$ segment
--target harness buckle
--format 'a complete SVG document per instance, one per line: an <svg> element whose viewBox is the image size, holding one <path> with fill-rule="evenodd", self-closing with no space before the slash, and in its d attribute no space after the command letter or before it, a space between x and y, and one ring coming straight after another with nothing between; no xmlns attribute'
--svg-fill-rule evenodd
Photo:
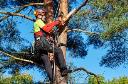
<svg viewBox="0 0 128 84"><path fill-rule="evenodd" d="M38 37L37 36L36 40L40 40L42 38Z"/></svg>

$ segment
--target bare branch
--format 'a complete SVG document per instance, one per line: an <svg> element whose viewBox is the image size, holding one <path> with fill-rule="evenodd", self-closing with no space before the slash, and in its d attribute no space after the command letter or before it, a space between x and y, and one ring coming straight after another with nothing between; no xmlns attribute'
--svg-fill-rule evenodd
<svg viewBox="0 0 128 84"><path fill-rule="evenodd" d="M27 19L33 21L35 21L35 19L33 19L30 17L26 16L22 14L15 13L7 12L0 12L0 14L3 14L11 16L19 16Z"/></svg>
<svg viewBox="0 0 128 84"><path fill-rule="evenodd" d="M88 0L84 0L84 2L77 8L75 8L70 12L69 13L66 17L67 18L64 18L65 23L66 22L69 21L70 18L75 14L84 6L87 4Z"/></svg>
<svg viewBox="0 0 128 84"><path fill-rule="evenodd" d="M13 55L11 55L5 52L0 50L0 54L1 53L12 58L16 60L25 61L23 62L35 63L33 61L24 59L23 58L19 58Z"/></svg>
<svg viewBox="0 0 128 84"><path fill-rule="evenodd" d="M86 31L88 30L76 29L67 29L66 33L67 32L82 32L89 35L95 34L99 34L95 32Z"/></svg>
<svg viewBox="0 0 128 84"><path fill-rule="evenodd" d="M51 1L46 2L48 3L30 3L19 7L26 7L36 5L46 5L51 3Z"/></svg>
<svg viewBox="0 0 128 84"><path fill-rule="evenodd" d="M13 13L18 13L24 9L29 6L36 5L46 5L52 2L50 2L50 1L44 4L45 3L30 3L26 5L20 6L19 10L18 10ZM0 19L0 23L1 22L9 17L11 15L6 15L8 16L4 16L4 17Z"/></svg>
<svg viewBox="0 0 128 84"><path fill-rule="evenodd" d="M20 6L16 6L15 8L20 7L25 7L32 6L41 5L41 6L50 4L52 2L50 1L46 2L48 3L31 3L24 5Z"/></svg>
<svg viewBox="0 0 128 84"><path fill-rule="evenodd" d="M4 17L0 19L0 23L1 22L9 17L9 15L5 16ZM26 8L24 7L23 7L18 10L13 13L18 13L24 9Z"/></svg>
<svg viewBox="0 0 128 84"><path fill-rule="evenodd" d="M72 71L73 72L79 71L83 71L88 74L90 75L94 75L92 76L96 77L97 81L98 84L100 84L100 82L98 78L99 78L97 75L89 71L84 68L80 67L82 68L77 68Z"/></svg>

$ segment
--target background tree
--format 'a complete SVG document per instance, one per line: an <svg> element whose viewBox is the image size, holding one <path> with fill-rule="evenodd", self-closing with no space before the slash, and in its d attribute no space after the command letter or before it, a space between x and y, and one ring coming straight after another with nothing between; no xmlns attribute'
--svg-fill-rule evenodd
<svg viewBox="0 0 128 84"><path fill-rule="evenodd" d="M21 74L17 71L14 73L13 74L11 77L5 77L1 75L0 78L0 83L3 84L15 84L13 83L18 84L33 84L35 82L32 81L32 77L30 75L26 74Z"/></svg>
<svg viewBox="0 0 128 84"><path fill-rule="evenodd" d="M104 42L109 42L106 44L111 45L108 47L110 47L108 51L104 57L103 55L103 57L100 64L105 66L108 67L112 67L110 68L115 67L121 65L121 64L126 62L127 60L127 55L128 57L127 50L127 35L128 21L127 15L128 7L127 8L128 1L126 0L120 0L122 1L114 0L105 0L107 1L99 0L94 1L96 2L92 1L91 3L93 4L92 10L92 14L95 14L91 17L94 18L91 20L101 21L102 26L103 24L103 28L102 32L103 31L100 35L100 37L104 40L106 41ZM96 11L95 9L96 7Z"/></svg>
<svg viewBox="0 0 128 84"><path fill-rule="evenodd" d="M101 84L127 84L128 80L128 78L124 76L118 78L114 78L111 80L106 80L103 76L99 76L99 80ZM90 76L88 79L88 84L97 84L96 80L94 76Z"/></svg>

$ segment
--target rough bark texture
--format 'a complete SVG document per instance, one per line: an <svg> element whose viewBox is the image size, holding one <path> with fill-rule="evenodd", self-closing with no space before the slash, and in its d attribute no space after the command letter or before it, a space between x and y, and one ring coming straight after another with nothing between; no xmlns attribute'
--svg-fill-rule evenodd
<svg viewBox="0 0 128 84"><path fill-rule="evenodd" d="M63 12L64 15L63 18L67 16L68 12L68 0L60 0L60 12ZM62 33L60 34L59 39L59 43L61 43L66 44L67 42L67 32L65 32L65 31L67 27L68 26L64 26L64 29ZM67 84L67 78L69 77L61 77L60 73L58 72L57 72L56 76L57 74L57 81L59 81L59 84ZM63 52L65 59L66 57L66 46L61 46L61 48ZM57 70L58 71L58 67Z"/></svg>
<svg viewBox="0 0 128 84"><path fill-rule="evenodd" d="M60 0L60 13L61 11L64 15L63 18L65 18L68 14L68 0ZM60 34L59 38L59 42L62 43L66 44L67 42L67 32L65 32L65 29L68 27L66 26L65 25L64 31ZM65 46L61 46L61 48L63 51L64 56L66 56L66 47Z"/></svg>
<svg viewBox="0 0 128 84"><path fill-rule="evenodd" d="M45 5L47 2L50 2L50 4L47 4L46 10L47 8L47 15L46 13L47 17L46 15L47 19L48 24L49 23L53 21L53 15L54 17L53 8L53 0L44 0Z"/></svg>

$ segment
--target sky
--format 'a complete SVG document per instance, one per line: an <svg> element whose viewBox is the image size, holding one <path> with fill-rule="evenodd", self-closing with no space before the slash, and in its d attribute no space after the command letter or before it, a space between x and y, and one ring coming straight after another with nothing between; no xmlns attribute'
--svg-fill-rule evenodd
<svg viewBox="0 0 128 84"><path fill-rule="evenodd" d="M72 63L74 66L79 67L83 67L92 72L96 74L100 74L104 76L106 80L111 80L113 77L117 78L121 76L128 76L128 67L127 65L123 65L119 67L113 69L101 66L99 64L100 61L102 56L104 56L107 50L107 49L100 48L96 49L94 49L91 45L88 51L88 55L84 58L72 58L69 53L69 51L67 51L67 55L66 58L67 64ZM32 34L33 28L33 22L27 20L23 20L21 17L20 19L18 18L17 20L22 22L21 24L17 24L17 28L20 30L21 34L21 36L30 41L31 42L35 41L33 39L33 32ZM24 70L26 71L21 71L21 73L26 73L26 72L31 73L29 74L33 76L33 80L36 81L42 81L43 77L42 79L41 73L39 73L37 68L32 68L34 69ZM84 80L84 78L83 78L79 80ZM8 74L4 74L7 76L8 76Z"/></svg>

